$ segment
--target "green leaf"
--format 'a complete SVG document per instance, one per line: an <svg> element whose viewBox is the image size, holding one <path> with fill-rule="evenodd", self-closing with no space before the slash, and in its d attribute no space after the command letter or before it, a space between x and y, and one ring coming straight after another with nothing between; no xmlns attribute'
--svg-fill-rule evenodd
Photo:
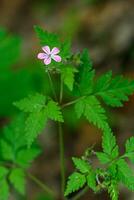
<svg viewBox="0 0 134 200"><path fill-rule="evenodd" d="M85 49L82 53L81 57L80 60L81 58L81 63L79 69L79 71L76 77L77 84L78 90L80 93L80 95L86 95L91 93L93 88L93 81L95 73L94 69L93 71L92 68L92 63L87 49Z"/></svg>
<svg viewBox="0 0 134 200"><path fill-rule="evenodd" d="M25 168L29 167L32 161L40 154L40 149L38 148L33 147L29 148L21 149L17 154L16 163L20 165L21 167L25 167Z"/></svg>
<svg viewBox="0 0 134 200"><path fill-rule="evenodd" d="M7 182L4 178L4 180L0 181L0 200L8 200L9 198L9 187Z"/></svg>
<svg viewBox="0 0 134 200"><path fill-rule="evenodd" d="M0 166L0 182L1 180L1 179L5 178L5 177L8 173L9 170L6 168L2 166Z"/></svg>
<svg viewBox="0 0 134 200"><path fill-rule="evenodd" d="M64 121L63 118L62 113L60 107L57 102L56 102L52 100L50 100L47 105L47 109L46 107L47 111L47 115L49 119L50 118L51 120L60 121L58 122L63 122Z"/></svg>
<svg viewBox="0 0 134 200"><path fill-rule="evenodd" d="M103 130L104 130L107 124L107 118L105 114L105 110L101 107L100 103L95 96L89 96L79 100L75 105L75 110L78 117L79 118L80 118L82 114L83 114L90 123L92 123L99 128Z"/></svg>
<svg viewBox="0 0 134 200"><path fill-rule="evenodd" d="M71 45L70 40L61 41L59 36L57 34L51 33L47 31L44 31L41 27L37 26L34 26L35 31L39 40L40 40L40 44L43 46L47 45L51 48L56 47L58 47L60 51L59 55L61 56L62 60L66 60L66 58L69 58L71 54ZM55 64L56 66L56 63Z"/></svg>
<svg viewBox="0 0 134 200"><path fill-rule="evenodd" d="M38 156L40 152L40 149L37 144L36 146L35 144L30 147L32 148L27 148L26 135L24 134L25 124L24 116L23 115L19 115L7 126L5 127L0 139L0 156L2 161L12 161L13 163L18 165L22 167L29 167L32 161Z"/></svg>
<svg viewBox="0 0 134 200"><path fill-rule="evenodd" d="M45 105L46 101L46 97L40 94L36 93L35 95L30 95L26 98L23 99L19 101L14 103L14 105L20 109L21 111L28 112L37 112L41 110Z"/></svg>
<svg viewBox="0 0 134 200"><path fill-rule="evenodd" d="M34 140L38 135L39 134L40 134L43 129L44 128L47 121L47 115L46 110L43 110L43 111L31 113L28 117L26 121L26 125L25 130L26 138L28 146L29 147L30 147Z"/></svg>
<svg viewBox="0 0 134 200"><path fill-rule="evenodd" d="M73 90L74 78L74 73L78 72L77 71L73 66L67 67L68 66L64 66L62 67L61 68L61 77L64 83L68 88L68 89L72 91Z"/></svg>
<svg viewBox="0 0 134 200"><path fill-rule="evenodd" d="M112 73L111 71L103 75L99 78L95 84L94 91L94 92L102 98L106 104L111 106L114 107L118 107L123 106L123 102L126 101L128 101L128 95L131 95L134 91L134 81L129 80L125 78L122 76L117 76L113 78L112 77Z"/></svg>
<svg viewBox="0 0 134 200"><path fill-rule="evenodd" d="M89 173L89 172L91 169L90 164L89 166L89 162L88 164L85 160L78 158L73 157L72 159L75 166L81 173Z"/></svg>
<svg viewBox="0 0 134 200"><path fill-rule="evenodd" d="M61 51L60 52L60 56L63 58L61 59L68 58L71 56L71 41L68 39L67 39L63 42L61 42L61 48L60 46Z"/></svg>
<svg viewBox="0 0 134 200"><path fill-rule="evenodd" d="M109 163L111 160L109 156L110 155L105 154L107 153L100 152L96 152L96 154L100 162L103 164Z"/></svg>
<svg viewBox="0 0 134 200"><path fill-rule="evenodd" d="M9 177L10 182L12 183L14 187L19 193L24 195L25 193L25 183L26 185L25 180L25 174L23 170L19 168L15 168L14 170L13 168Z"/></svg>
<svg viewBox="0 0 134 200"><path fill-rule="evenodd" d="M89 187L90 188L94 191L96 191L96 176L95 172L91 169L91 170L87 176L87 184Z"/></svg>
<svg viewBox="0 0 134 200"><path fill-rule="evenodd" d="M132 137L126 141L126 146L125 144L126 150L125 156L128 157L134 164L134 137Z"/></svg>
<svg viewBox="0 0 134 200"><path fill-rule="evenodd" d="M104 132L103 130L102 145L104 153L108 154L111 158L112 159L116 158L117 157L119 153L118 152L118 148L116 144L116 141L115 137L112 132L109 126L106 126Z"/></svg>
<svg viewBox="0 0 134 200"><path fill-rule="evenodd" d="M109 168L107 169L111 177L116 180L118 179L118 172L116 163L113 162L112 164L110 163L111 164L107 167Z"/></svg>
<svg viewBox="0 0 134 200"><path fill-rule="evenodd" d="M121 182L131 190L134 191L134 174L124 159L120 159L120 161L119 159L117 163L118 169L118 177Z"/></svg>
<svg viewBox="0 0 134 200"><path fill-rule="evenodd" d="M117 183L115 180L111 180L110 185L108 187L108 192L111 198L111 200L118 200L119 198L119 193L118 189L119 191Z"/></svg>
<svg viewBox="0 0 134 200"><path fill-rule="evenodd" d="M70 176L69 176L67 184L67 187L64 195L66 196L69 195L69 194L79 190L80 189L85 185L86 181L86 180L85 176L77 172L75 172Z"/></svg>
<svg viewBox="0 0 134 200"><path fill-rule="evenodd" d="M48 45L49 46L52 48L54 47L58 47L60 46L60 42L59 37L57 34L51 33L48 32L43 30L42 28L38 26L34 26L34 29L37 35L38 39L39 39L42 46Z"/></svg>
<svg viewBox="0 0 134 200"><path fill-rule="evenodd" d="M8 142L3 139L1 139L0 142L0 150L2 157L4 160L8 160L13 161L14 160L14 156L12 148Z"/></svg>

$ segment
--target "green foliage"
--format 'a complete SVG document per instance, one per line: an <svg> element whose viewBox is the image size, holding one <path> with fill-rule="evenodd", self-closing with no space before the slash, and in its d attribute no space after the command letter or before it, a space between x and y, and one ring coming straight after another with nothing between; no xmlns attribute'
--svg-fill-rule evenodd
<svg viewBox="0 0 134 200"><path fill-rule="evenodd" d="M111 198L111 200L117 200L119 199L118 195L119 197L118 188L117 186L118 186L116 181L113 180L112 179L108 188L108 192Z"/></svg>
<svg viewBox="0 0 134 200"><path fill-rule="evenodd" d="M45 126L46 125L47 117L45 110L42 110L42 111L30 113L26 120L25 127L25 133L28 147L30 147L32 144L34 140L41 132Z"/></svg>
<svg viewBox="0 0 134 200"><path fill-rule="evenodd" d="M45 93L36 93L24 98L25 94L33 93L34 89L32 82L33 77L29 74L26 78L27 73L22 70L13 72L12 67L17 61L20 51L20 39L16 37L7 34L5 30L0 30L0 66L1 70L0 81L1 85L0 90L0 104L8 109L12 101L16 100L14 104L23 114L14 119L14 121L4 128L3 132L0 136L0 199L5 200L9 199L10 185L23 196L25 194L26 176L26 169L30 167L31 163L38 156L40 152L39 146L33 142L44 129L48 120L52 120L59 123L64 122L62 112L65 107L74 104L76 114L78 118L85 117L87 121L102 130L102 151L96 153L91 146L81 158L72 157L72 159L76 170L69 176L65 193L65 197L84 188L90 187L95 193L103 190L107 190L112 200L118 200L119 192L118 184L120 183L124 184L130 190L134 191L134 176L133 172L130 168L125 159L128 158L134 163L134 136L127 140L125 147L125 151L123 155L119 155L119 148L117 144L116 139L108 123L106 113L99 99L101 97L105 104L114 107L122 106L124 102L128 100L128 96L134 92L134 81L122 77L124 76L112 76L112 72L107 72L99 77L95 77L95 71L93 68L92 62L87 49L86 49L80 54L71 55L71 45L69 40L62 41L58 35L44 31L40 26L35 26L35 31L42 46L48 45L52 49L53 47L57 47L61 50L59 54L63 61L59 63L53 62L48 66L46 71L53 75L57 74L56 78L60 76L61 81L66 87L62 88L65 95L69 93L68 97L72 99L71 102L66 103L56 100L55 102L49 95L46 88ZM96 156L100 163L96 168L92 166L92 155ZM61 94L58 87L59 85L56 81L52 89ZM73 116L74 111L72 108L71 112ZM18 91L12 95L12 94L14 90ZM49 89L52 85L52 81L49 87ZM40 182L36 181L41 186ZM22 97L20 101L17 100ZM4 112L1 110L0 114ZM38 82L37 78L35 82ZM47 188L45 185L43 188Z"/></svg>
<svg viewBox="0 0 134 200"><path fill-rule="evenodd" d="M63 118L60 107L57 102L56 102L52 100L50 100L47 105L47 109L46 107L47 111L47 115L49 119L50 117L50 119L55 121L62 122L64 121Z"/></svg>
<svg viewBox="0 0 134 200"><path fill-rule="evenodd" d="M25 134L27 142L27 145L30 147L35 139L42 131L44 129L48 119L55 120L53 121L63 122L63 118L60 107L59 107L58 103L50 99L43 95L39 94L34 94L36 95L29 96L19 101L14 103L14 105L18 107L21 110L25 112L28 112L28 115L26 119L25 126Z"/></svg>
<svg viewBox="0 0 134 200"><path fill-rule="evenodd" d="M80 189L85 185L86 181L85 175L83 175L77 172L74 172L69 178L68 182L67 183L67 187L65 192L65 196L69 195L71 193L76 191Z"/></svg>
<svg viewBox="0 0 134 200"><path fill-rule="evenodd" d="M13 168L10 174L9 179L11 183L11 185L12 183L14 187L19 193L24 195L25 191L25 173L22 169L18 168L15 168L14 170Z"/></svg>
<svg viewBox="0 0 134 200"><path fill-rule="evenodd" d="M64 83L68 88L68 89L72 91L73 90L74 80L75 82L74 78L75 74L77 71L73 66L68 67L70 66L64 66L62 67L61 68L61 76L62 80Z"/></svg>
<svg viewBox="0 0 134 200"><path fill-rule="evenodd" d="M31 146L31 148L27 149L26 143L26 139L24 133L25 124L24 123L24 117L22 116L18 116L10 125L4 128L3 133L1 136L0 141L0 161L3 162L12 162L19 166L23 168L25 168L29 167L32 161L40 154L40 150L38 146L36 145ZM20 136L21 134L21 138Z"/></svg>
<svg viewBox="0 0 134 200"><path fill-rule="evenodd" d="M121 182L127 187L131 190L134 191L134 174L132 170L130 168L127 163L124 159L119 159L117 163L118 169L118 177Z"/></svg>
<svg viewBox="0 0 134 200"><path fill-rule="evenodd" d="M88 51L86 48L82 53L81 58L80 56L80 61L81 63L78 69L79 69L79 71L76 77L76 93L80 93L80 95L86 95L91 94L91 93L93 89L93 79L95 74L95 70L93 70L92 65L92 63L88 53Z"/></svg>
<svg viewBox="0 0 134 200"><path fill-rule="evenodd" d="M18 99L23 98L31 91L34 90L34 86L33 75L27 69L21 68L17 69L17 65L18 61L20 58L21 44L21 40L18 36L14 36L10 34L8 34L5 30L0 28L0 116L2 117L6 117L10 115L10 116L14 114L16 110L12 105L12 102Z"/></svg>
<svg viewBox="0 0 134 200"><path fill-rule="evenodd" d="M42 95L37 93L38 94L33 95L29 95L28 98L25 98L21 100L18 102L17 102L13 104L21 110L21 111L28 112L39 112L44 106L46 101L46 97Z"/></svg>
<svg viewBox="0 0 134 200"><path fill-rule="evenodd" d="M96 82L94 88L94 92L101 97L107 105L109 105L113 107L118 107L123 106L123 102L126 101L128 101L128 95L130 95L133 93L134 89L134 81L129 80L125 78L122 76L117 76L113 78L112 76L112 72L111 71L101 76Z"/></svg>
<svg viewBox="0 0 134 200"><path fill-rule="evenodd" d="M107 126L104 131L103 134L102 141L102 145L104 153L105 153L114 158L117 156L118 156L118 148L116 144L116 140L115 137L112 132L109 126Z"/></svg>
<svg viewBox="0 0 134 200"><path fill-rule="evenodd" d="M87 184L89 187L90 188L94 191L96 191L96 175L93 169L91 169L91 170L87 176Z"/></svg>
<svg viewBox="0 0 134 200"><path fill-rule="evenodd" d="M95 191L96 191L96 175L94 171L91 166L87 161L80 158L73 157L72 159L74 164L76 168L79 172L75 172L69 176L66 189L65 192L65 196L69 195L71 193L79 190L86 184Z"/></svg>
<svg viewBox="0 0 134 200"><path fill-rule="evenodd" d="M24 195L25 193L25 187L26 183L25 170L26 168L30 167L32 161L40 154L40 150L38 146L34 144L30 147L32 148L27 149L26 143L26 139L24 133L24 116L22 115L20 116L19 116L11 123L6 127L4 129L2 135L1 133L0 142L0 164L1 162L0 171L0 199L5 200L7 200L9 195L9 182L20 194ZM4 165L9 167L8 168L4 167Z"/></svg>
<svg viewBox="0 0 134 200"><path fill-rule="evenodd" d="M75 110L77 114L78 118L80 118L83 114L89 122L92 123L99 128L103 130L104 130L107 124L107 118L105 114L105 111L101 106L99 102L95 96L87 96L89 97L82 98L77 102L75 106Z"/></svg>
<svg viewBox="0 0 134 200"><path fill-rule="evenodd" d="M72 159L74 164L76 168L77 169L82 173L89 173L89 172L91 169L89 165L86 161L79 158L77 158L73 157Z"/></svg>
<svg viewBox="0 0 134 200"><path fill-rule="evenodd" d="M9 195L9 187L7 182L6 177L9 171L8 170L8 169L2 166L0 166L0 199L3 200L7 200Z"/></svg>
<svg viewBox="0 0 134 200"><path fill-rule="evenodd" d="M0 183L0 200L8 200L9 194L9 187L7 182L4 178L4 180L1 180Z"/></svg>
<svg viewBox="0 0 134 200"><path fill-rule="evenodd" d="M19 57L20 53L20 49L21 41L19 37L10 35L11 34L7 34L7 33L4 29L0 29L0 69L2 73L1 75L4 75L5 71L6 73L8 69L14 64L15 64Z"/></svg>
<svg viewBox="0 0 134 200"><path fill-rule="evenodd" d="M126 153L125 156L129 158L132 162L133 164L134 162L134 137L132 137L126 141L126 146L125 144L126 149Z"/></svg>
<svg viewBox="0 0 134 200"><path fill-rule="evenodd" d="M60 38L57 34L51 33L47 31L44 31L41 27L37 26L34 26L35 31L39 40L40 40L40 44L43 46L47 45L52 48L54 47L58 47L59 48L61 52L60 53L61 58L62 56L62 60L66 59L66 58L70 57L71 53L70 47L71 47L70 41L69 40L65 40L63 43ZM56 66L56 63L55 64Z"/></svg>

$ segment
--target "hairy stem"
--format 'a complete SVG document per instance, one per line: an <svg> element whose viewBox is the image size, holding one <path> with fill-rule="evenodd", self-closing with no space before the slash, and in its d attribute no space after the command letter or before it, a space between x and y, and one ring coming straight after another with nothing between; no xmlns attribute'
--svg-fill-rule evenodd
<svg viewBox="0 0 134 200"><path fill-rule="evenodd" d="M53 94L56 101L58 101L56 93L54 87L52 79L49 71L47 72L50 83L50 86Z"/></svg>
<svg viewBox="0 0 134 200"><path fill-rule="evenodd" d="M34 182L41 188L43 188L41 189L45 191L44 192L49 194L54 197L55 197L58 195L46 185L43 183L37 178L33 175L29 173L27 173L28 177Z"/></svg>
<svg viewBox="0 0 134 200"><path fill-rule="evenodd" d="M71 200L78 200L79 199L88 191L89 187L87 185L86 187L74 196Z"/></svg>
<svg viewBox="0 0 134 200"><path fill-rule="evenodd" d="M60 150L59 148L60 152L60 161L61 175L61 190L64 195L65 183L65 163L64 150L64 146L63 135L62 126L60 122L59 125L59 146Z"/></svg>

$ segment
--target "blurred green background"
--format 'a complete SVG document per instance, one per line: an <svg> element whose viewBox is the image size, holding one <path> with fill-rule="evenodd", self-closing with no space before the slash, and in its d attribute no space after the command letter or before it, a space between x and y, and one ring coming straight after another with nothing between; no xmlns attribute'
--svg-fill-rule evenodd
<svg viewBox="0 0 134 200"><path fill-rule="evenodd" d="M124 76L134 78L134 0L65 0L1 0L0 3L0 126L1 128L11 120L18 112L12 104L13 101L16 101L24 97L28 94L37 91L49 94L50 92L48 81L41 63L37 60L36 56L40 49L37 39L33 30L33 25L39 25L48 30L59 33L64 38L70 38L72 41L72 46L73 52L80 51L84 48L88 48L96 70L100 74L110 69L116 74L122 73ZM74 114L67 108L65 115L66 123L64 127L65 135L65 142L67 173L68 174L72 171L73 167L70 159L72 155L82 155L85 149L91 145L96 143L96 148L100 149L101 136L98 130L88 124L84 121L76 122ZM57 133L54 124L49 123L44 133L40 137L40 142L44 152L35 162L31 170L39 178L58 190L59 186L60 169L59 164ZM118 143L123 151L122 145L126 138L134 134L134 97L133 95L123 108L117 109L107 110L111 124L117 135ZM27 189L28 195L27 200L51 200L51 198L42 194L39 188L28 180ZM109 198L105 192L96 196L89 191L82 199L85 200L108 200ZM120 200L134 200L134 195L121 187ZM66 99L70 95L66 92ZM17 197L18 200L22 197Z"/></svg>

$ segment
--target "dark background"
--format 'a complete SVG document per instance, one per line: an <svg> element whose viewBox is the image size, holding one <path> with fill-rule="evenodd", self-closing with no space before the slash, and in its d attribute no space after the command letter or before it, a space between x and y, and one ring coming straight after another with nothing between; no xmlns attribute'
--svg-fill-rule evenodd
<svg viewBox="0 0 134 200"><path fill-rule="evenodd" d="M41 91L42 89L49 90L47 82L43 81L44 76L41 71L39 63L36 58L36 55L40 48L33 29L33 25L37 24L49 31L53 31L58 33L65 38L70 37L72 40L73 48L73 52L80 51L84 48L88 48L94 64L94 66L98 74L102 73L110 69L113 70L113 74L122 74L127 77L134 78L134 0L128 0L54 0L0 0L0 26L6 28L10 33L19 35L22 39L21 55L17 64L13 67L18 70L24 68L28 80L23 87L23 94L19 96L17 92L18 90L15 85L15 81L10 92L7 90L0 94L0 124L2 128L15 114L15 111L11 103L26 95L31 90ZM100 149L101 139L101 135L96 128L83 121L76 123L72 113L68 110L66 113L67 122L64 127L65 135L65 148L66 154L67 176L73 169L71 160L71 156L82 155L87 147L95 143L96 150ZM39 139L44 152L35 162L31 170L37 177L46 182L53 188L59 189L60 176L57 134L55 124L49 123L46 129ZM129 102L125 103L124 108L112 109L107 109L108 114L112 128L117 136L119 146L122 154L124 147L124 143L127 138L133 135L134 131L134 96L131 96ZM43 192L35 185L28 180L27 189L28 193L27 198L29 200L49 200L49 197L40 194ZM90 191L80 199L86 200L108 200L109 198L106 192L96 195L95 195ZM121 200L134 200L134 195L121 186L120 189L121 192L120 197ZM16 197L16 200L22 199L20 197ZM0 88L3 87L1 82Z"/></svg>

